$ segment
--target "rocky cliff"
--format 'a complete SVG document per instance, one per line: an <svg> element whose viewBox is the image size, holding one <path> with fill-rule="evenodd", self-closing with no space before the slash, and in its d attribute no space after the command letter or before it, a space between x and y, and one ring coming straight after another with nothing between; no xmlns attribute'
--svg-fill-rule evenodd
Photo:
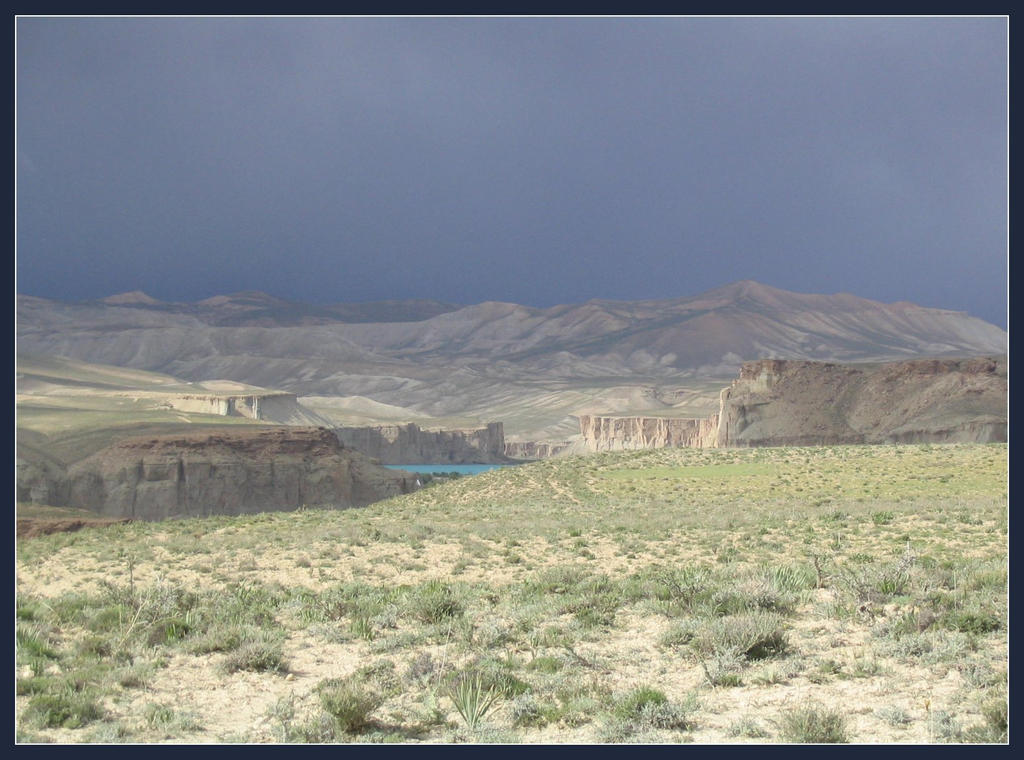
<svg viewBox="0 0 1024 760"><path fill-rule="evenodd" d="M530 460L544 459L556 456L571 449L573 445L572 441L553 442L545 441L506 441L504 450L505 456L513 459Z"/></svg>
<svg viewBox="0 0 1024 760"><path fill-rule="evenodd" d="M1005 358L986 357L969 359L929 359L867 365L851 365L795 360L762 360L743 363L738 379L721 392L719 413L704 419L641 417L580 416L580 431L585 451L597 451L678 446L696 448L842 444L990 442L1007 440L1007 367Z"/></svg>
<svg viewBox="0 0 1024 760"><path fill-rule="evenodd" d="M255 420L284 424L306 426L329 426L329 421L299 403L295 394L286 392L262 391L258 393L249 393L229 395L223 394L162 394L159 401L166 406L179 411L227 416L240 416ZM146 397L141 394L135 394L141 397Z"/></svg>
<svg viewBox="0 0 1024 760"><path fill-rule="evenodd" d="M19 469L18 499L29 501L45 497L51 505L86 509L104 516L154 520L178 517L249 514L266 511L291 511L304 506L341 508L360 506L415 489L415 474L378 467L361 454L344 448L330 430L322 428L257 429L126 438L71 466L60 476L49 468L42 483L33 480L33 467Z"/></svg>
<svg viewBox="0 0 1024 760"><path fill-rule="evenodd" d="M672 447L708 448L716 445L718 432L717 415L704 419L670 418L641 416L621 417L582 415L579 419L581 436L586 451L604 451Z"/></svg>
<svg viewBox="0 0 1024 760"><path fill-rule="evenodd" d="M932 443L1005 441L1007 432L1007 367L1005 358L988 357L969 359L926 359L871 365L853 365L787 360L762 360L743 364L739 378L721 393L717 446L807 445L857 443Z"/></svg>
<svg viewBox="0 0 1024 760"><path fill-rule="evenodd" d="M338 438L344 445L387 464L440 464L499 463L506 462L503 426L500 422L486 424L484 428L468 430L423 430L415 424L373 426L369 427L344 427L335 429Z"/></svg>

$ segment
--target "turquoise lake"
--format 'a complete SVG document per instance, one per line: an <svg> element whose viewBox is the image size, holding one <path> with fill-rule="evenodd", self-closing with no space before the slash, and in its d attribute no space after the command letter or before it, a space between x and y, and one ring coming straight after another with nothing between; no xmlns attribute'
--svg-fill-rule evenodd
<svg viewBox="0 0 1024 760"><path fill-rule="evenodd" d="M442 473L457 472L461 475L473 475L495 469L517 465L497 464L403 464L399 465L383 465L392 469L400 469L420 473Z"/></svg>

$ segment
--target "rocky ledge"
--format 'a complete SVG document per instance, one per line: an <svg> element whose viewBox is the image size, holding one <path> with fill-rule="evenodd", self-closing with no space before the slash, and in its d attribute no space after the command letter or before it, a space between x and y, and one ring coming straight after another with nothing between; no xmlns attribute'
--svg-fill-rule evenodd
<svg viewBox="0 0 1024 760"><path fill-rule="evenodd" d="M505 454L505 442L502 422L495 422L478 429L426 430L412 423L406 424L359 427L344 427L335 429L335 433L343 444L387 464L487 464L508 462L509 458Z"/></svg>
<svg viewBox="0 0 1024 760"><path fill-rule="evenodd" d="M365 456L342 446L333 433L325 428L264 428L126 438L71 466L58 477L51 471L44 495L51 505L86 509L106 517L157 520L179 517L250 514L267 511L290 511L306 507L346 508L364 505L416 489L417 482L415 474L380 467ZM41 492L36 484L18 479L19 499L29 500Z"/></svg>
<svg viewBox="0 0 1024 760"><path fill-rule="evenodd" d="M668 447L722 448L729 447L902 443L1002 442L1007 440L1007 364L1004 356L964 359L927 359L875 364L843 364L808 361L767 359L743 363L738 379L721 392L719 413L703 419L648 417L580 416L583 451L600 451Z"/></svg>

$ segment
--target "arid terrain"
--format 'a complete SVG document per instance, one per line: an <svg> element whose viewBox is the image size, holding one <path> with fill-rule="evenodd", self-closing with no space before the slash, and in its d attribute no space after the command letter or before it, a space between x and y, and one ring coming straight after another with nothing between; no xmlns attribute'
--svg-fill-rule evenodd
<svg viewBox="0 0 1024 760"><path fill-rule="evenodd" d="M1001 742L1007 738L1007 450L1003 443L619 452L545 461L449 482L362 508L111 525L19 540L17 554L17 720L19 741L96 742Z"/></svg>
<svg viewBox="0 0 1024 760"><path fill-rule="evenodd" d="M542 309L495 303L463 307L424 301L314 307L247 292L191 304L166 304L136 292L81 305L19 297L17 403L18 482L16 719L19 742L862 743L1006 742L1007 735L1007 486L1005 331L963 314L839 295L807 297L743 281L693 298L654 302L598 302ZM378 463L502 462L509 455L548 459L467 478L424 480Z"/></svg>
<svg viewBox="0 0 1024 760"><path fill-rule="evenodd" d="M582 414L642 414L656 416L701 417L716 411L719 391L735 377L743 361L772 358L846 362L873 362L925 357L1003 354L1006 350L1006 331L966 314L903 303L884 304L847 294L819 295L794 293L743 280L696 296L669 300L624 302L597 300L542 309L495 301L464 307L420 301L314 306L284 301L262 293L240 293L191 304L162 303L136 292L89 303L65 303L26 296L18 297L18 351L23 354L53 356L162 373L190 382L229 381L295 394L305 406L338 425L414 422L424 427L477 427L500 420L510 441L560 441L579 432L577 417Z"/></svg>

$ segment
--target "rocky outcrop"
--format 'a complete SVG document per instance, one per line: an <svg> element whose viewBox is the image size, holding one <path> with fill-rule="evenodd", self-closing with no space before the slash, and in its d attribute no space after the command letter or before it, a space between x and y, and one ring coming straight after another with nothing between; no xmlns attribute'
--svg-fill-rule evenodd
<svg viewBox="0 0 1024 760"><path fill-rule="evenodd" d="M289 511L304 507L344 508L364 505L417 488L415 474L380 467L361 454L344 448L330 430L323 428L262 428L202 433L126 438L67 468L62 478L48 480L46 497L51 505L86 509L106 517L157 520L178 517L249 514L266 511ZM42 493L39 484L18 481L18 499L30 500Z"/></svg>
<svg viewBox="0 0 1024 760"><path fill-rule="evenodd" d="M587 451L605 451L673 447L704 448L714 446L717 439L717 415L703 419L651 417L643 416L624 417L581 415L579 419L581 436Z"/></svg>
<svg viewBox="0 0 1024 760"><path fill-rule="evenodd" d="M574 444L570 441L555 442L537 441L506 441L504 451L506 457L523 460L534 460L551 458L569 450Z"/></svg>
<svg viewBox="0 0 1024 760"><path fill-rule="evenodd" d="M1005 358L986 357L970 359L931 359L864 365L769 359L743 363L739 378L721 392L719 413L704 419L639 417L580 416L580 430L585 451L599 451L677 446L695 448L900 443L994 442L1007 440L1007 367Z"/></svg>
<svg viewBox="0 0 1024 760"><path fill-rule="evenodd" d="M721 394L717 445L735 447L775 445L988 442L1007 440L1007 366L1004 358L986 357L970 359L925 359L873 365L853 365L787 360L762 360L743 364L739 378Z"/></svg>
<svg viewBox="0 0 1024 760"><path fill-rule="evenodd" d="M386 425L366 427L344 427L334 429L338 439L345 445L387 464L443 464L502 463L507 462L502 422L488 423L485 428L466 430L425 430L412 423L401 425Z"/></svg>
<svg viewBox="0 0 1024 760"><path fill-rule="evenodd" d="M161 403L166 407L185 412L209 414L224 416L238 416L256 420L283 424L320 426L330 424L327 420L299 403L295 394L284 392L265 391L258 393L236 394L232 395L218 394L162 394Z"/></svg>

